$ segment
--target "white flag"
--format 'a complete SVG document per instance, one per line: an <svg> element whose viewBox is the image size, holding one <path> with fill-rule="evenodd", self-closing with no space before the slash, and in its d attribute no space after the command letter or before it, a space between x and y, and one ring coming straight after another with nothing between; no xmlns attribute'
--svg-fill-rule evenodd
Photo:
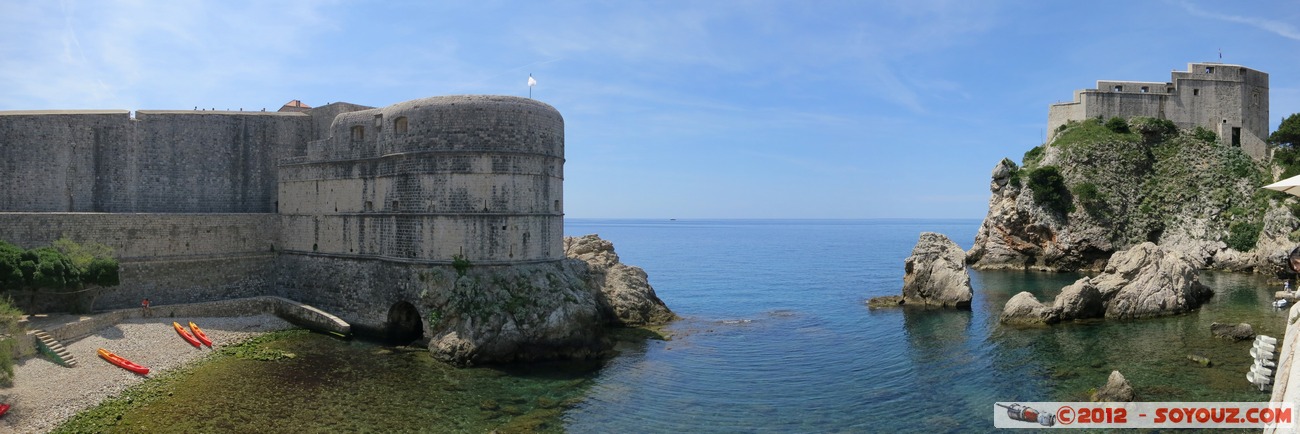
<svg viewBox="0 0 1300 434"><path fill-rule="evenodd" d="M535 86L537 83L535 79L530 75L528 79L528 86L531 87Z"/></svg>

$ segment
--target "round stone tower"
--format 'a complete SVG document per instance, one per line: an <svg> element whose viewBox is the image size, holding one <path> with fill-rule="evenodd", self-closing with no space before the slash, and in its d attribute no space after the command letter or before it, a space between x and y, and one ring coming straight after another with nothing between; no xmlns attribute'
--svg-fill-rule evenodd
<svg viewBox="0 0 1300 434"><path fill-rule="evenodd" d="M288 251L332 256L381 258L401 261L444 263L461 257L478 264L556 261L562 258L564 131L563 118L551 105L520 97L475 95L433 97L404 102L386 107L338 114L331 126L330 137L310 143L306 156L287 159L280 164L279 211L282 215L281 242Z"/></svg>

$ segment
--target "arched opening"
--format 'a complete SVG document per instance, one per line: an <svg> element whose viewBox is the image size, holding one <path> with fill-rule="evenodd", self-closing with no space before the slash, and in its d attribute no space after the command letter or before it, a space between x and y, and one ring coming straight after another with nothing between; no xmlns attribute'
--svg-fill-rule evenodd
<svg viewBox="0 0 1300 434"><path fill-rule="evenodd" d="M423 338L423 324L419 313L415 306L408 302L402 301L393 305L389 310L385 333L388 340L398 343L404 344Z"/></svg>

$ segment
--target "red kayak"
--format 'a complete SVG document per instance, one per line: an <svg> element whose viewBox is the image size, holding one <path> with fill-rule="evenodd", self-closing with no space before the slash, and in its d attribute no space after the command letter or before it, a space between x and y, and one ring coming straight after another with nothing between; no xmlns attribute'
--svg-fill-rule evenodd
<svg viewBox="0 0 1300 434"><path fill-rule="evenodd" d="M205 345L210 348L212 347L212 341L206 335L193 321L189 322L189 326L192 331L194 336Z"/></svg>
<svg viewBox="0 0 1300 434"><path fill-rule="evenodd" d="M0 405L0 417L1 417L11 408L10 404L4 403Z"/></svg>
<svg viewBox="0 0 1300 434"><path fill-rule="evenodd" d="M101 347L98 351L99 356L111 363L140 375L147 375L151 369L134 363L102 348Z"/></svg>
<svg viewBox="0 0 1300 434"><path fill-rule="evenodd" d="M195 347L199 349L202 345L198 339L197 339L178 323L173 321L174 328L183 339Z"/></svg>

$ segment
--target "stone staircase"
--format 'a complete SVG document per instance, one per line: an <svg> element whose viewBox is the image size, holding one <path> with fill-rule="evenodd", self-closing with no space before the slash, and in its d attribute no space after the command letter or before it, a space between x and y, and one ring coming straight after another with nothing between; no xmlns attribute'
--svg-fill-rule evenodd
<svg viewBox="0 0 1300 434"><path fill-rule="evenodd" d="M55 362L68 367L75 367L77 362L70 352L43 330L34 330L34 335L36 339L38 349L53 358Z"/></svg>

